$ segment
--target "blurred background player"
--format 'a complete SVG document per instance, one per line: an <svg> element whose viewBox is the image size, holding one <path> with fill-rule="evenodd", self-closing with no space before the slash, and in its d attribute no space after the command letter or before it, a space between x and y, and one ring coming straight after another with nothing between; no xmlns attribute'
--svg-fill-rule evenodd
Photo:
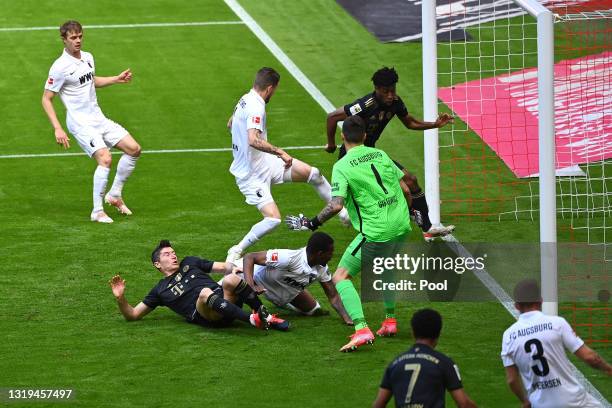
<svg viewBox="0 0 612 408"><path fill-rule="evenodd" d="M269 314L249 285L236 275L229 275L220 287L210 276L211 272L224 273L231 272L232 264L206 260L198 257L188 256L179 262L176 254L169 241L163 239L151 254L151 262L164 276L142 301L133 308L124 297L125 281L117 274L109 282L121 313L127 321L139 320L158 306L165 306L182 316L189 322L207 327L221 327L229 325L233 320L240 320L262 329L270 327L280 330L287 330L289 326L288 322ZM254 311L249 314L242 309L243 302L251 307Z"/></svg>
<svg viewBox="0 0 612 408"><path fill-rule="evenodd" d="M520 313L518 320L503 333L501 357L506 371L507 382L511 390L525 407L542 408L589 408L602 407L601 403L588 393L575 377L573 370L565 352L567 350L592 367L612 376L612 367L578 337L564 318L557 316L549 316L542 313L542 300L539 285L535 280L525 280L518 283L514 291L515 307Z"/></svg>
<svg viewBox="0 0 612 408"><path fill-rule="evenodd" d="M414 130L425 130L435 128L440 128L452 121L452 117L445 113L440 115L435 122L425 122L417 119L410 115L402 100L396 93L396 84L399 78L396 72L393 68L384 67L375 72L372 78L375 90L349 104L339 108L327 115L327 144L325 150L332 154L336 149L335 135L338 122L342 121L351 116L356 115L362 118L366 125L366 137L364 145L373 148L392 117L397 116L406 128ZM409 205L417 223L423 231L424 238L429 241L436 237L448 235L454 230L454 226L432 226L430 219L425 193L418 184L417 178L396 161L394 161L404 174L403 180L409 188L412 201ZM342 145L339 152L339 159L346 155L346 146Z"/></svg>
<svg viewBox="0 0 612 408"><path fill-rule="evenodd" d="M265 108L278 87L280 76L274 69L265 67L257 72L252 89L240 98L228 123L232 135L233 161L229 171L235 176L237 185L245 197L247 204L255 205L264 218L252 227L239 243L229 249L226 261L231 262L241 257L243 252L266 234L275 229L281 222L279 210L271 194L271 185L289 182L306 182L313 186L321 198L326 202L331 201L331 189L329 183L317 168L293 158L283 150L267 142L267 121ZM349 224L348 215L345 210L340 216L345 224Z"/></svg>
<svg viewBox="0 0 612 408"><path fill-rule="evenodd" d="M103 211L103 201L117 208L120 213L127 215L133 214L122 199L122 191L124 184L134 170L141 148L132 136L120 125L105 117L98 104L95 88L99 88L114 84L131 82L132 75L130 68L113 77L100 77L95 74L95 64L92 54L81 50L83 35L82 25L76 21L69 21L60 26L60 33L65 47L62 54L51 67L42 100L42 105L54 129L56 141L66 149L70 148L70 140L59 121L52 100L58 93L67 110L66 125L68 129L88 156L93 157L98 164L93 177L93 209L90 217L93 222L110 223L114 221ZM111 146L125 152L119 160L113 184L108 193L104 196L108 180L112 158L110 151Z"/></svg>
<svg viewBox="0 0 612 408"><path fill-rule="evenodd" d="M347 152L345 156L334 164L332 176L332 200L318 215L310 219L301 215L285 217L289 228L296 230L314 230L336 214L346 205L353 226L359 233L345 251L333 276L333 280L345 308L355 325L356 332L351 336L351 341L339 350L345 352L352 351L365 344L373 344L374 336L366 322L360 298L351 280L360 273L362 255L366 258L365 263L375 256L383 256L382 250L391 257L404 244L411 229L407 204L404 195L408 188L402 180L403 174L384 151L363 145L366 136L364 120L357 116L352 116L343 121L342 136ZM376 334L383 336L391 336L397 334L397 325L395 317L395 301L391 298L385 297L385 319Z"/></svg>
<svg viewBox="0 0 612 408"><path fill-rule="evenodd" d="M443 408L445 404L445 391L448 390L457 406L461 408L476 408L475 404L468 396L463 388L457 365L448 357L442 353L435 350L442 327L442 318L437 311L430 309L423 309L414 313L411 323L415 344L405 352L399 355L386 369L373 408L385 408L389 400L394 397L396 407L416 407Z"/></svg>
<svg viewBox="0 0 612 408"><path fill-rule="evenodd" d="M242 272L245 280L257 294L264 294L266 298L279 307L286 308L307 316L330 314L321 308L319 303L306 288L316 281L319 282L331 305L346 324L352 325L352 321L344 309L342 302L332 281L327 265L333 256L334 248L334 242L331 236L322 232L315 232L310 237L306 247L294 250L288 249L274 249L246 254L242 260L236 261L238 271Z"/></svg>

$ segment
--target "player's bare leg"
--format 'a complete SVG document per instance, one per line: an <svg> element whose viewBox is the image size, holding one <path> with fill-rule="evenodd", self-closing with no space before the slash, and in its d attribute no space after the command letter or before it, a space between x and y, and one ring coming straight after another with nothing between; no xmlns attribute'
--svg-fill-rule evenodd
<svg viewBox="0 0 612 408"><path fill-rule="evenodd" d="M141 147L131 135L127 134L114 146L124 152L124 153L119 160L117 167L116 175L111 188L105 197L105 202L117 208L120 213L126 215L131 215L132 212L125 204L122 197L122 190L125 183L134 170L136 163L141 153Z"/></svg>
<svg viewBox="0 0 612 408"><path fill-rule="evenodd" d="M290 303L286 305L288 308L301 314L309 316L320 316L329 315L329 311L323 310L318 302L312 295L308 290L304 290L297 295Z"/></svg>
<svg viewBox="0 0 612 408"><path fill-rule="evenodd" d="M252 226L251 230L248 232L238 244L231 247L228 251L226 262L233 262L241 257L245 250L267 234L275 229L281 223L280 212L275 202L272 201L259 208L260 211L264 219Z"/></svg>
<svg viewBox="0 0 612 408"><path fill-rule="evenodd" d="M454 225L442 226L433 226L429 218L429 211L424 191L419 186L417 178L406 169L401 169L405 176L401 179L408 187L410 192L411 200L408 202L411 213L414 217L416 222L423 231L423 236L426 241L431 241L436 238L448 235L454 231L455 227Z"/></svg>
<svg viewBox="0 0 612 408"><path fill-rule="evenodd" d="M90 217L91 221L103 223L111 223L114 221L103 211L103 198L108 180L112 159L110 151L104 147L94 152L93 157L98 164L94 173L93 180L93 209Z"/></svg>
<svg viewBox="0 0 612 408"><path fill-rule="evenodd" d="M331 187L328 181L320 172L318 168L308 165L308 164L294 158L291 167L291 181L296 182L305 182L313 186L320 198L326 203L331 201ZM344 207L338 215L341 222L346 226L350 226L350 219L347 211Z"/></svg>

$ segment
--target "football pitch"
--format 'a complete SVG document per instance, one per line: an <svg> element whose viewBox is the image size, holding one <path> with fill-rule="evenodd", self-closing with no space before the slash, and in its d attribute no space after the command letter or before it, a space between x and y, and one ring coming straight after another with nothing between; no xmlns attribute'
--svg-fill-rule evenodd
<svg viewBox="0 0 612 408"><path fill-rule="evenodd" d="M0 361L0 389L64 388L74 390L74 399L61 403L67 406L100 407L368 407L374 399L386 364L412 344L408 318L420 307L433 307L442 313L444 325L438 349L453 358L460 369L465 390L480 407L515 407L519 405L507 387L500 357L501 334L515 319L497 302L429 303L403 303L398 306L399 335L346 355L338 352L352 332L334 313L319 286L310 287L330 316L308 318L274 310L292 323L291 331L262 333L238 322L228 329L216 330L190 325L167 308L159 308L139 322L124 322L107 283L114 274L121 274L127 281L126 297L131 304L139 303L162 275L150 265L150 252L161 239L170 239L180 258L189 255L223 261L227 250L261 217L254 207L246 205L228 169L232 160L231 139L225 125L238 98L250 89L255 71L267 65L281 72L281 84L267 109L269 142L281 147L302 147L287 150L290 155L317 167L329 178L337 155L324 152L326 112L222 0L162 0L63 2L27 0L16 2L2 0L0 64L0 251L2 255L0 327L4 347ZM422 119L421 43L381 44L332 0L313 0L304 2L243 0L239 2L336 108L370 92L372 72L384 65L396 67L399 73L398 93L414 116ZM90 223L91 180L95 164L83 155L61 155L40 102L49 67L63 50L57 29L8 30L20 27L55 27L71 18L85 24L83 49L94 54L98 76L111 76L131 67L133 83L96 90L104 114L126 127L145 150L125 188L123 196L135 215L124 218L107 208L116 223L109 225ZM461 242L537 240L537 222L478 220L458 225L456 236ZM387 151L423 179L422 133L408 131L395 119L376 146ZM310 185L278 185L272 190L282 214L315 214L324 206ZM250 249L304 247L309 234L288 231L283 225ZM332 219L322 229L334 237L336 252L329 268L333 270L354 234ZM573 362L608 400L612 397L609 378L582 363ZM384 316L381 303L366 303L363 308L370 324L376 327ZM0 402L12 406L57 406L59 402ZM591 344L609 361L612 357L607 342ZM56 98L55 107L64 126L65 110ZM74 138L69 153L82 153Z"/></svg>

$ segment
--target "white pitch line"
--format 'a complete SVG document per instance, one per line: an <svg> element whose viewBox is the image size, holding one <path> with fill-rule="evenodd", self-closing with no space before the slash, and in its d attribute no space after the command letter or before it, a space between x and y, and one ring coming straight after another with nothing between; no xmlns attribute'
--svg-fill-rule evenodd
<svg viewBox="0 0 612 408"><path fill-rule="evenodd" d="M167 27L203 26L226 25L243 25L243 21L210 21L206 22L192 22L160 23L125 24L94 25L84 25L83 28L86 29L133 28ZM59 30L59 26L41 26L39 27L10 27L0 28L0 32L38 31Z"/></svg>
<svg viewBox="0 0 612 408"><path fill-rule="evenodd" d="M279 61L296 79L322 108L327 112L334 110L333 105L280 48L252 17L244 10L236 0L223 0L251 30ZM512 299L487 271L483 269L475 273L477 277L483 284L499 301L513 317L518 318L517 312L513 307ZM604 405L609 406L609 404L601 394L584 376L575 366L573 366L576 376L590 393L596 398L600 400ZM452 235L447 238L459 253L468 254L473 257L465 247L463 247Z"/></svg>
<svg viewBox="0 0 612 408"><path fill-rule="evenodd" d="M230 148L203 148L199 149L175 149L153 150L143 150L142 154L158 154L181 153L199 153L222 152L229 152L233 150ZM82 152L53 153L31 154L18 154L0 155L0 159L9 159L32 158L61 157L86 156L86 154ZM322 149L326 146L292 146L282 147L283 150L301 150ZM122 154L122 152L114 151L113 154Z"/></svg>

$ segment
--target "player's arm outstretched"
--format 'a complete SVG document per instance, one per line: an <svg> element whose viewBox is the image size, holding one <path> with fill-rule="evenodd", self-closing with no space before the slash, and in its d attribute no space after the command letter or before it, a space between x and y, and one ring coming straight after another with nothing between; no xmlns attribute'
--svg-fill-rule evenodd
<svg viewBox="0 0 612 408"><path fill-rule="evenodd" d="M348 117L342 106L334 111L330 112L327 116L327 130L327 143L325 149L328 153L332 153L337 149L335 137L338 123L344 120Z"/></svg>
<svg viewBox="0 0 612 408"><path fill-rule="evenodd" d="M440 114L435 122L429 122L420 120L415 118L409 114L399 118L406 128L414 130L425 130L444 127L449 123L453 122L454 118L447 113Z"/></svg>
<svg viewBox="0 0 612 408"><path fill-rule="evenodd" d="M254 273L254 265L265 265L267 252L265 251L261 251L259 252L249 253L244 256L243 261L243 270L244 278L248 285L259 295L267 290L263 287L256 284L253 277Z"/></svg>
<svg viewBox="0 0 612 408"><path fill-rule="evenodd" d="M59 121L53 105L53 99L57 93L49 90L45 90L43 94L42 100L42 104L43 108L49 119L54 129L55 138L57 143L61 145L67 150L70 146L70 140Z"/></svg>
<svg viewBox="0 0 612 408"><path fill-rule="evenodd" d="M595 351L586 345L582 345L574 354L580 359L587 364L593 368L597 369L603 372L609 376L612 376L612 366L608 363Z"/></svg>
<svg viewBox="0 0 612 408"><path fill-rule="evenodd" d="M131 81L132 77L131 69L128 68L116 76L108 77L103 77L95 76L94 83L96 88L100 88L115 84L122 83L128 83Z"/></svg>
<svg viewBox="0 0 612 408"><path fill-rule="evenodd" d="M120 310L122 314L127 321L132 321L139 320L151 311L152 309L141 302L134 307L129 304L124 295L125 289L125 280L118 275L116 275L108 282L116 299Z"/></svg>
<svg viewBox="0 0 612 408"><path fill-rule="evenodd" d="M305 231L309 230L314 231L325 222L340 212L344 206L344 198L340 196L333 196L330 202L322 209L318 215L312 218L305 217L304 215L294 216L290 215L286 216L285 221L289 229L300 231Z"/></svg>
<svg viewBox="0 0 612 408"><path fill-rule="evenodd" d="M331 280L327 282L320 282L320 286L321 285L329 301L332 306L343 320L345 324L349 325L353 325L353 321L348 315L344 307L341 299L339 295L335 286Z"/></svg>
<svg viewBox="0 0 612 408"><path fill-rule="evenodd" d="M248 131L248 142L251 147L260 151L267 153L272 154L282 159L285 164L285 168L291 167L293 158L289 155L282 149L277 147L260 137L261 131L257 129L251 128Z"/></svg>

